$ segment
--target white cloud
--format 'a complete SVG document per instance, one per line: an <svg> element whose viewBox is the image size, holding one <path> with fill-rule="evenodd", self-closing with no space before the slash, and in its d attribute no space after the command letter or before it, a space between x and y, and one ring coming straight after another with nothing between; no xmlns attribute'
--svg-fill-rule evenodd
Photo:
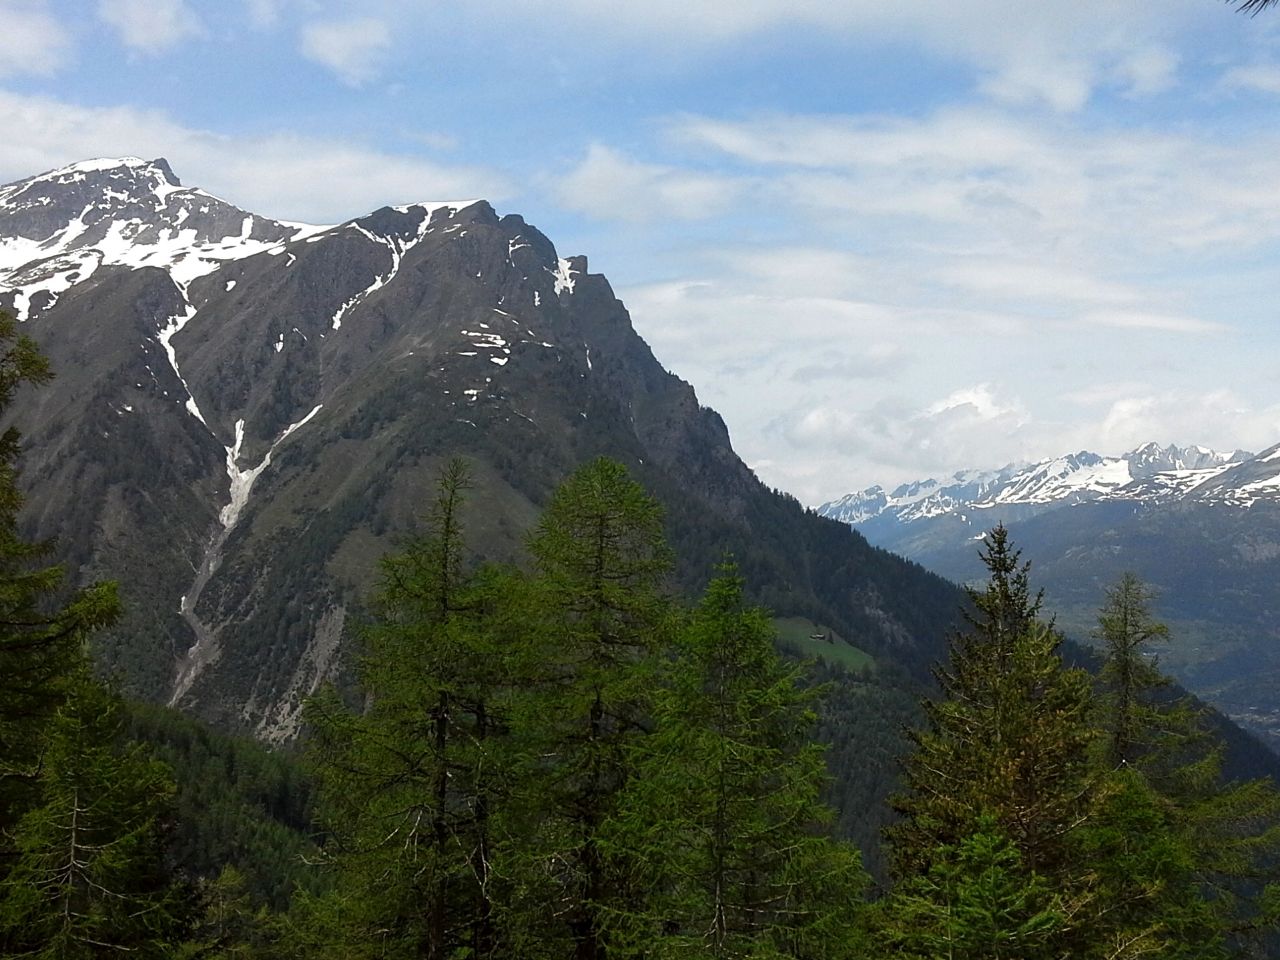
<svg viewBox="0 0 1280 960"><path fill-rule="evenodd" d="M999 70L986 77L979 87L987 94L998 101L1013 104L1033 104L1043 101L1057 111L1074 112L1083 108L1090 98L1097 80L1097 72L1093 64L1083 59L1058 57L1035 50L1024 50L1010 57Z"/></svg>
<svg viewBox="0 0 1280 960"><path fill-rule="evenodd" d="M903 346L892 342L874 342L860 348L853 355L830 358L822 358L815 362L796 367L789 376L793 382L811 382L817 380L830 379L844 382L865 379L880 380L895 375L907 367L913 358Z"/></svg>
<svg viewBox="0 0 1280 960"><path fill-rule="evenodd" d="M795 451L811 453L832 447L856 450L859 461L874 465L875 482L894 483L952 472L960 466L994 466L1022 459L1035 447L1034 424L1020 401L1003 396L988 382L966 387L921 408L898 396L882 397L858 409L825 402L811 408L799 406L781 417L778 424L783 436ZM836 496L856 487L857 483L840 489L841 477L826 477L823 492L805 491L813 501Z"/></svg>
<svg viewBox="0 0 1280 960"><path fill-rule="evenodd" d="M1013 4L1005 0L967 0L963 2L889 3L884 0L708 0L655 0L641 4L601 4L595 0L566 0L559 7L565 14L554 19L555 30L576 32L582 42L653 46L667 59L702 55L708 46L723 46L749 38L802 29L866 41L910 44L973 68L977 87L1003 102L1042 103L1064 112L1079 110L1101 86L1118 86L1135 97L1166 89L1175 79L1178 61L1170 49L1171 38L1191 30L1204 34L1214 14L1228 31L1226 10L1205 10L1203 0L1165 0L1157 15L1142 5L1117 3L1112 0L1058 0ZM508 18L522 14L535 30L547 22L544 5L533 0L477 0L481 10ZM402 7L410 9L413 0L403 0Z"/></svg>
<svg viewBox="0 0 1280 960"><path fill-rule="evenodd" d="M638 162L613 149L597 143L589 146L586 156L577 167L557 182L556 193L563 206L596 218L637 222L665 219L699 219L723 212L735 198L737 186L725 177L702 175L669 167Z"/></svg>
<svg viewBox="0 0 1280 960"><path fill-rule="evenodd" d="M1040 262L1028 262L1005 258L983 257L958 257L940 267L939 278L945 283L986 296L1015 301L1046 300L1054 302L1119 303L1141 302L1146 293L1130 285L1111 281L1097 276L1089 270Z"/></svg>
<svg viewBox="0 0 1280 960"><path fill-rule="evenodd" d="M1115 68L1115 74L1121 81L1128 84L1128 94L1134 98L1161 93L1175 86L1180 57L1173 51L1165 47L1152 46L1139 49L1119 60Z"/></svg>
<svg viewBox="0 0 1280 960"><path fill-rule="evenodd" d="M1229 92L1243 90L1271 94L1280 94L1280 65L1272 64L1251 64L1253 65L1233 67L1224 73L1219 83L1219 87Z"/></svg>
<svg viewBox="0 0 1280 960"><path fill-rule="evenodd" d="M98 0L99 17L116 30L125 45L136 51L148 54L157 54L172 48L187 38L200 35L203 31L200 21L183 0Z"/></svg>
<svg viewBox="0 0 1280 960"><path fill-rule="evenodd" d="M45 76L53 74L66 65L72 53L72 44L70 36L60 21L49 12L47 3L42 0L0 0L0 76L30 75Z"/></svg>
<svg viewBox="0 0 1280 960"><path fill-rule="evenodd" d="M1126 396L1112 403L1100 422L1088 425L1088 442L1104 452L1122 451L1153 439L1184 444L1209 442L1223 450L1239 448L1257 452L1274 444L1280 436L1280 404L1259 404L1225 388L1196 390L1192 388Z"/></svg>
<svg viewBox="0 0 1280 960"><path fill-rule="evenodd" d="M279 218L315 222L333 222L361 215L379 206L421 200L501 199L511 192L504 178L485 168L441 165L336 139L327 140L284 133L258 137L230 137L187 127L161 112L127 108L85 108L50 99L0 92L0 128L7 132L0 146L0 183L89 157L131 155L168 157L179 176L256 213Z"/></svg>
<svg viewBox="0 0 1280 960"><path fill-rule="evenodd" d="M929 405L917 419L922 420L960 412L967 417L975 417L980 421L989 421L1013 417L1024 423L1027 417L1017 404L1002 401L998 399L989 383L981 383L973 386L962 388Z"/></svg>
<svg viewBox="0 0 1280 960"><path fill-rule="evenodd" d="M391 34L387 23L376 18L365 17L346 20L312 22L303 27L301 33L301 51L304 56L330 69L346 84L358 87L370 82L377 76L383 58L391 46Z"/></svg>
<svg viewBox="0 0 1280 960"><path fill-rule="evenodd" d="M1129 310L1107 310L1083 313L1079 318L1083 323L1126 329L1145 330L1169 333L1192 334L1210 334L1221 333L1227 329L1223 324L1188 316L1180 316Z"/></svg>
<svg viewBox="0 0 1280 960"><path fill-rule="evenodd" d="M936 244L993 245L1006 250L1091 258L1117 266L1116 256L1146 262L1151 256L1230 246L1234 251L1280 237L1280 136L1254 133L1231 143L1219 135L1164 132L1153 128L1094 131L1074 123L1024 119L988 109L953 108L920 119L808 116L769 116L734 122L688 116L672 122L669 134L684 145L712 149L739 163L761 167L758 176L776 202L796 204L813 211L859 218L892 218Z"/></svg>

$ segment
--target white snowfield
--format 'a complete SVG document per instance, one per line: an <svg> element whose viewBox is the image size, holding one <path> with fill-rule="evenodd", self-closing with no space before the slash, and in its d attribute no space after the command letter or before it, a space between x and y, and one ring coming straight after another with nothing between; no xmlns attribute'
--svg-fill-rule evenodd
<svg viewBox="0 0 1280 960"><path fill-rule="evenodd" d="M1247 505L1259 499L1280 499L1280 443L1256 456L1243 450L1225 454L1201 446L1161 447L1153 441L1117 457L1105 457L1085 451L1032 464L1011 464L996 471L962 471L950 477L930 479L903 485L890 492L877 485L821 505L817 512L855 526L886 514L902 524L950 514L958 515L1012 505L1040 506L1109 500L1167 502L1188 499Z"/></svg>

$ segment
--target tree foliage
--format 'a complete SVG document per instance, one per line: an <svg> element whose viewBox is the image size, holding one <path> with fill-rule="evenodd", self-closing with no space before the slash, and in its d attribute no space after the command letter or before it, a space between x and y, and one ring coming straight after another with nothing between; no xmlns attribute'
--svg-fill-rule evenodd
<svg viewBox="0 0 1280 960"><path fill-rule="evenodd" d="M158 958L169 957L186 924L182 891L171 882L164 859L165 831L174 789L169 771L137 745L121 743L124 726L120 701L83 674L74 681L69 695L51 721L38 783L39 803L26 812L11 834L18 857L0 884L0 939L5 955L70 960L115 954Z"/></svg>
<svg viewBox="0 0 1280 960"><path fill-rule="evenodd" d="M894 801L903 821L892 830L895 860L900 876L926 875L936 851L955 848L986 816L1015 844L1026 867L1061 883L1066 880L1063 843L1069 830L1081 817L1089 799L1088 747L1092 738L1090 681L1084 671L1066 667L1059 654L1061 638L1052 627L1037 621L1041 598L1029 591L1027 569L1001 526L988 536L981 558L990 575L984 591L969 590L974 610L965 613L970 628L952 637L950 662L936 671L941 696L925 703L926 727L912 735L915 749L904 764L905 791Z"/></svg>
<svg viewBox="0 0 1280 960"><path fill-rule="evenodd" d="M634 773L604 834L607 845L638 866L640 886L653 893L638 911L634 907L618 912L628 955L653 957L838 956L854 954L854 915L865 882L856 852L827 838L822 829L832 816L819 797L827 777L822 749L811 740L814 692L800 688L801 668L783 663L775 650L772 622L764 611L745 605L743 582L731 566L710 582L702 601L682 629L655 697L652 734L639 741L634 753Z"/></svg>
<svg viewBox="0 0 1280 960"><path fill-rule="evenodd" d="M608 855L598 839L631 775L629 760L634 743L645 735L659 656L666 644L673 609L664 585L672 560L662 532L662 508L615 462L599 458L583 466L558 489L528 541L534 572L528 593L528 657L523 661L525 692L518 705L522 743L521 804L535 815L512 866L528 891L538 891L532 906L550 913L558 932L566 933L579 960L604 957L609 939L608 917L638 896L630 864Z"/></svg>
<svg viewBox="0 0 1280 960"><path fill-rule="evenodd" d="M62 567L43 564L51 545L24 541L18 529L18 513L24 501L17 484L21 434L12 424L0 434L0 863L8 854L5 838L29 803L41 770L42 726L66 696L68 680L77 671L88 634L116 619L118 608L114 584L99 584L65 596ZM45 384L53 378L47 362L29 337L20 334L13 316L0 310L0 419L11 419L11 406L20 388Z"/></svg>
<svg viewBox="0 0 1280 960"><path fill-rule="evenodd" d="M368 704L362 712L349 712L334 692L311 701L312 757L322 773L322 813L331 837L326 849L338 881L332 902L341 904L338 940L357 955L446 958L465 947L482 956L491 950L487 805L499 766L489 752L495 722L489 702L502 681L500 652L491 649L474 613L484 605L464 571L461 508L468 481L465 465L455 460L443 470L423 532L401 552L384 559L382 585L375 604L379 617L365 632L359 679Z"/></svg>

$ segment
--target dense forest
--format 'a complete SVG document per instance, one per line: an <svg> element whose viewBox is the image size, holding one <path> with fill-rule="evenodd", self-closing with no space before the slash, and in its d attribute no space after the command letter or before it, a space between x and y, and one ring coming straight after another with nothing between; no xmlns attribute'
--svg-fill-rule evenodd
<svg viewBox="0 0 1280 960"><path fill-rule="evenodd" d="M840 704L862 679L832 664L817 668L779 654L771 616L750 602L746 579L728 556L691 605L670 590L674 562L657 502L614 461L593 460L560 485L529 537L527 565L471 565L466 536L467 465L455 460L442 473L420 533L386 559L352 679L309 700L300 757L271 753L159 708L124 702L91 668L91 639L120 613L111 584L70 591L46 550L17 533L19 433L0 435L0 956L51 958L777 958L1197 958L1265 956L1280 915L1280 794L1269 780L1227 780L1221 747L1192 704L1171 695L1156 661L1166 631L1152 616L1149 591L1131 576L1116 583L1098 617L1099 670L1069 666L1025 564L1001 527L985 538L986 585L974 590L901 759L824 751L817 739L839 744ZM830 793L833 757L857 784L898 777L884 882L873 881L847 825L861 814L857 790ZM51 374L33 344L0 318L0 414Z"/></svg>

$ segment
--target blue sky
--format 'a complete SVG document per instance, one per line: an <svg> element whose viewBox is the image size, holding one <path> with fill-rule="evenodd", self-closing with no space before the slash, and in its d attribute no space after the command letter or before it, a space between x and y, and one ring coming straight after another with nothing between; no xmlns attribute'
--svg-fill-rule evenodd
<svg viewBox="0 0 1280 960"><path fill-rule="evenodd" d="M920 0L912 5L876 0L652 0L642 4L476 0L463 4L401 0L0 0L0 180L11 180L90 156L167 156L180 177L265 216L336 222L389 203L481 197L540 226L564 255L583 253L610 279L660 360L724 415L740 453L768 481L812 504L864 486L1086 449L1113 454L1150 440L1258 450L1280 440L1280 11L1250 19L1213 0L1122 3L1115 0Z"/></svg>

